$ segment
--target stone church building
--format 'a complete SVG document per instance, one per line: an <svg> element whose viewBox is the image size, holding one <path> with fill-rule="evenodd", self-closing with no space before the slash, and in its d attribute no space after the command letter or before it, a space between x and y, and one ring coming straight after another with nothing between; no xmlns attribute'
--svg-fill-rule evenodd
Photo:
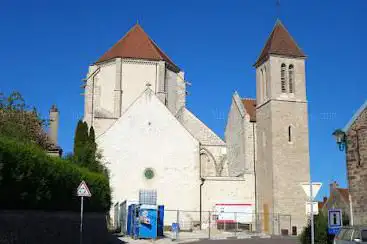
<svg viewBox="0 0 367 244"><path fill-rule="evenodd" d="M307 105L305 79L305 55L292 38L279 20L255 63L257 99L243 98L237 93L233 94L224 139L219 137L186 107L186 82L184 73L157 45L145 32L138 23L90 67L84 84L85 105L84 120L95 129L98 146L111 173L112 204L126 200L138 200L139 191L150 190L157 191L157 203L165 205L165 209L195 211L213 211L217 204L240 204L251 206L252 224L269 233L279 233L285 228L290 234L294 225L299 232L306 222L305 207L306 197L299 183L309 181L309 159ZM192 221L198 221L198 215L187 214L179 217ZM207 214L200 216L200 220L204 222ZM281 222L281 219L291 217L291 228L289 219Z"/></svg>

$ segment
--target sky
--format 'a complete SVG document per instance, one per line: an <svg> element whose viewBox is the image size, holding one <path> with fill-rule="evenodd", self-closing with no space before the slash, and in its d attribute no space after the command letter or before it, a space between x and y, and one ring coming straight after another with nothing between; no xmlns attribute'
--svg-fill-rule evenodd
<svg viewBox="0 0 367 244"><path fill-rule="evenodd" d="M367 89L366 77L367 37L367 0L342 1L326 0L281 0L277 11L276 0L210 0L110 1L78 0L50 1L0 0L0 92L8 93L19 90L28 104L36 107L45 119L48 115L48 111L52 104L56 104L60 111L59 143L66 153L72 151L74 131L78 120L83 116L82 80L86 75L89 65L94 62L129 30L137 21L151 37L185 73L185 78L193 85L188 88L187 107L219 135L223 137L232 94L237 90L242 97L255 97L255 70L252 66L259 54L278 17L307 55L306 72L309 119L311 180L324 183L317 198L328 194L329 184L335 180L343 187L347 187L345 153L339 151L331 134L336 129L345 125L366 99Z"/></svg>

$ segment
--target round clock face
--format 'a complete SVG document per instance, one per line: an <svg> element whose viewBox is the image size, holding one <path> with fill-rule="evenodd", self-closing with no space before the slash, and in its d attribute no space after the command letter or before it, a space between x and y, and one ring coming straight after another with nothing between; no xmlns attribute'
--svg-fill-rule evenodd
<svg viewBox="0 0 367 244"><path fill-rule="evenodd" d="M149 168L146 168L144 171L144 175L146 179L152 179L154 177L154 173L153 169Z"/></svg>

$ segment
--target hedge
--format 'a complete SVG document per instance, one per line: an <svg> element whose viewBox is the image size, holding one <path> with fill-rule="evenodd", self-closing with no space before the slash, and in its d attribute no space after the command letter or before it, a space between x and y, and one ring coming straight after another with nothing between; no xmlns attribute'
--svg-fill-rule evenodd
<svg viewBox="0 0 367 244"><path fill-rule="evenodd" d="M80 167L68 160L49 156L40 148L34 144L20 142L0 136L0 209L33 209L69 211L80 211L80 198L76 196L76 190L82 179L86 182L93 196L84 200L84 210L91 212L105 212L109 210L110 206L111 196L108 178L104 174L95 173Z"/></svg>

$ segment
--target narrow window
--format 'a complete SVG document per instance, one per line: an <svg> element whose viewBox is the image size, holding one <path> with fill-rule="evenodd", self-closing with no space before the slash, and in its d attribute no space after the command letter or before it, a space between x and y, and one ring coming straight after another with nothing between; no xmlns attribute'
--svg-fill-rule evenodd
<svg viewBox="0 0 367 244"><path fill-rule="evenodd" d="M269 97L269 89L267 79L266 67L264 67L264 85L265 95L268 99Z"/></svg>
<svg viewBox="0 0 367 244"><path fill-rule="evenodd" d="M281 66L281 89L282 93L286 93L286 77L285 79L286 71L286 65L283 63Z"/></svg>
<svg viewBox="0 0 367 244"><path fill-rule="evenodd" d="M290 125L288 128L288 142L292 142L292 128Z"/></svg>
<svg viewBox="0 0 367 244"><path fill-rule="evenodd" d="M289 87L289 91L290 93L294 93L294 67L291 63L291 65L289 65L288 71Z"/></svg>
<svg viewBox="0 0 367 244"><path fill-rule="evenodd" d="M261 69L260 89L261 96L260 94L261 99L265 100L264 99L265 96L264 91L264 86L263 88L264 84L264 74L263 69Z"/></svg>

